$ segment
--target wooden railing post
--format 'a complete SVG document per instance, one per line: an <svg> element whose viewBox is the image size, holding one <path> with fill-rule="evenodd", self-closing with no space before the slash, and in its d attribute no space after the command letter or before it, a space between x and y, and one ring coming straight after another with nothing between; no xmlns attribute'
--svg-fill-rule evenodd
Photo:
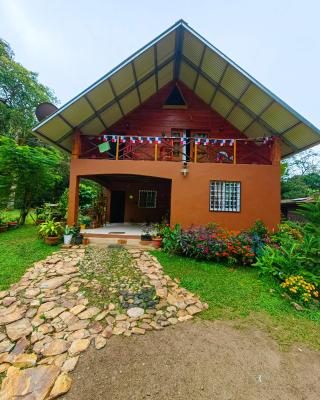
<svg viewBox="0 0 320 400"><path fill-rule="evenodd" d="M154 156L154 160L157 161L158 157L158 144L159 143L155 142L155 146L154 153L155 151Z"/></svg>
<svg viewBox="0 0 320 400"><path fill-rule="evenodd" d="M237 140L235 139L234 138L233 154L233 164L236 164L237 162Z"/></svg>
<svg viewBox="0 0 320 400"><path fill-rule="evenodd" d="M116 149L116 160L120 159L119 158L119 136L117 136Z"/></svg>
<svg viewBox="0 0 320 400"><path fill-rule="evenodd" d="M197 159L198 145L195 140L194 143L194 162L197 163Z"/></svg>

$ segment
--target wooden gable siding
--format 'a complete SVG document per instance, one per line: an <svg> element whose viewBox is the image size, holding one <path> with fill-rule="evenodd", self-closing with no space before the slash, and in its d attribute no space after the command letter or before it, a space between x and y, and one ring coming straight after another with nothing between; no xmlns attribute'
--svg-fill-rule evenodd
<svg viewBox="0 0 320 400"><path fill-rule="evenodd" d="M113 125L110 129L116 133L130 135L136 135L161 136L163 132L167 135L171 135L171 129L194 129L200 131L208 131L211 137L220 138L242 138L245 136L205 103L181 82L178 85L187 103L187 109L165 109L162 107L171 91L175 83L171 82L139 107Z"/></svg>

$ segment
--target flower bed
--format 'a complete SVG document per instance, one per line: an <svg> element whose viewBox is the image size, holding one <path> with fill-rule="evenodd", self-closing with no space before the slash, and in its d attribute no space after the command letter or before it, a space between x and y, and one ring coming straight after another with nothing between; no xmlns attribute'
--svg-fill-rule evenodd
<svg viewBox="0 0 320 400"><path fill-rule="evenodd" d="M267 230L261 222L257 222L251 230L240 232L228 232L215 225L211 225L196 227L192 227L188 229L181 229L178 225L171 229L168 227L164 230L163 237L163 246L165 251L172 252L192 258L224 262L228 264L235 264L250 265L256 260L256 256L260 253L265 244L270 242L270 238L268 234Z"/></svg>

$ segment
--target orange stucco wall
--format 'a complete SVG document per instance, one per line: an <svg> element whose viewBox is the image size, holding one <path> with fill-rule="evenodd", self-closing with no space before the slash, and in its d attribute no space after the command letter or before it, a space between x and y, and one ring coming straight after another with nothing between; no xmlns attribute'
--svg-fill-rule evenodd
<svg viewBox="0 0 320 400"><path fill-rule="evenodd" d="M179 223L186 227L194 224L198 225L214 222L228 229L238 230L250 227L257 219L263 220L270 230L275 228L280 221L280 165L216 164L205 164L189 163L189 174L185 178L181 173L181 162L153 161L124 161L81 159L73 159L71 163L70 182L77 183L77 177L83 177L96 175L125 174L150 176L172 179L171 194L171 224ZM240 213L230 212L215 212L209 211L209 196L210 180L241 181L241 209ZM69 206L68 223L73 225L76 221L76 208L73 200L70 196ZM72 193L77 191L70 186Z"/></svg>

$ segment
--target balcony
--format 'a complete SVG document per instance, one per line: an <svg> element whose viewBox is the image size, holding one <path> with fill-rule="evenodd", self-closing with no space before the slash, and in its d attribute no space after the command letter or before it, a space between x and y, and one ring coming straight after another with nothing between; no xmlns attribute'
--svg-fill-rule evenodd
<svg viewBox="0 0 320 400"><path fill-rule="evenodd" d="M209 137L158 137L113 135L95 136L87 136L83 135L78 139L80 140L78 157L84 159L148 161L190 162L199 163L253 164L264 165L270 165L278 163L280 158L278 140L274 137L250 139L237 138L217 139Z"/></svg>

